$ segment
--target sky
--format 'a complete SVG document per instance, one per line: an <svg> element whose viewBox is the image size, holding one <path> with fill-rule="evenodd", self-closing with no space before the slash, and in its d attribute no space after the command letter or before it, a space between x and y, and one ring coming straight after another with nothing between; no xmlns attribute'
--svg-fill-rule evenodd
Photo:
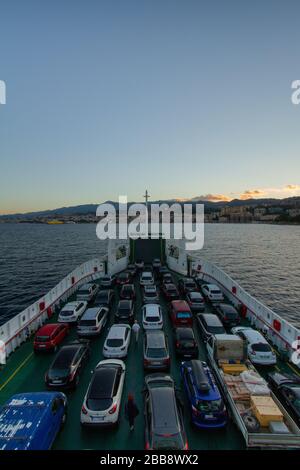
<svg viewBox="0 0 300 470"><path fill-rule="evenodd" d="M147 187L153 199L205 197L212 200L255 197L283 197L300 195L300 107L291 102L291 82L300 78L299 56L300 32L299 23L300 1L182 0L25 0L0 0L0 79L6 83L6 105L0 105L0 213L22 212L117 199L119 195L127 195L129 200L141 200Z"/></svg>

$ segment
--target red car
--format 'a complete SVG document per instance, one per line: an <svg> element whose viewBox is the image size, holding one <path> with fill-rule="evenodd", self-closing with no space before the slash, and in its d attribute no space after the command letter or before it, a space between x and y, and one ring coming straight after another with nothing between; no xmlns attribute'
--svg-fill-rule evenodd
<svg viewBox="0 0 300 470"><path fill-rule="evenodd" d="M192 327L193 325L193 317L189 306L187 302L183 300L173 300L170 305L170 310L169 310L171 321L174 327L179 327L183 326L188 327Z"/></svg>
<svg viewBox="0 0 300 470"><path fill-rule="evenodd" d="M179 293L177 288L174 283L170 283L168 284L163 284L162 289L162 291L167 301L169 301L176 300L180 298Z"/></svg>
<svg viewBox="0 0 300 470"><path fill-rule="evenodd" d="M63 340L69 331L69 327L67 324L59 323L49 324L45 325L39 329L35 335L33 347L35 352L46 351L56 351L58 346Z"/></svg>

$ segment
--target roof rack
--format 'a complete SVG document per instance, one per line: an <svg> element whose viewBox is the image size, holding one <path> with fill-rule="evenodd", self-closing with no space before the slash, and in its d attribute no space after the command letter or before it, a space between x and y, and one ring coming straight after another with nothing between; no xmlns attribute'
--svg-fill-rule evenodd
<svg viewBox="0 0 300 470"><path fill-rule="evenodd" d="M192 370L194 374L195 383L200 392L207 392L211 389L210 388L209 378L208 378L202 362L198 360L192 360L190 361Z"/></svg>

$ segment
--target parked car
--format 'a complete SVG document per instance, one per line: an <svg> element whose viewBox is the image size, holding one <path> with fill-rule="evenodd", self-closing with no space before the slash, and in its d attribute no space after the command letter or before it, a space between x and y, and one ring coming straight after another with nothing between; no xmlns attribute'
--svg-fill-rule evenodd
<svg viewBox="0 0 300 470"><path fill-rule="evenodd" d="M135 263L135 265L138 271L139 269L139 271L142 270L144 267L144 261L140 259L137 259Z"/></svg>
<svg viewBox="0 0 300 470"><path fill-rule="evenodd" d="M123 361L116 359L107 359L99 362L95 369L86 393L81 410L80 419L82 425L87 426L94 426L113 425L118 423L121 406L121 402L125 376L125 365Z"/></svg>
<svg viewBox="0 0 300 470"><path fill-rule="evenodd" d="M164 274L163 275L161 278L161 285L163 286L169 284L174 284L174 281L172 276L169 272Z"/></svg>
<svg viewBox="0 0 300 470"><path fill-rule="evenodd" d="M173 327L177 327L184 326L192 327L193 325L193 317L190 309L189 306L186 301L182 300L173 300L172 302L171 300L169 311L170 317Z"/></svg>
<svg viewBox="0 0 300 470"><path fill-rule="evenodd" d="M78 324L77 328L77 332L79 336L84 336L88 337L95 336L99 335L106 324L108 319L108 315L109 309L106 307L101 306L97 307L88 308L81 318Z"/></svg>
<svg viewBox="0 0 300 470"><path fill-rule="evenodd" d="M144 271L141 273L140 280L140 284L141 286L152 285L154 284L154 280L153 273L150 271Z"/></svg>
<svg viewBox="0 0 300 470"><path fill-rule="evenodd" d="M269 385L275 394L282 403L296 423L299 428L300 424L300 379L298 376L285 374L279 372L275 372L268 375L268 379Z"/></svg>
<svg viewBox="0 0 300 470"><path fill-rule="evenodd" d="M186 294L186 299L190 308L193 313L205 311L205 304L204 299L200 292L191 291Z"/></svg>
<svg viewBox="0 0 300 470"><path fill-rule="evenodd" d="M103 348L103 356L107 358L126 358L130 344L131 332L131 327L127 324L114 324L110 328L106 339Z"/></svg>
<svg viewBox="0 0 300 470"><path fill-rule="evenodd" d="M219 288L219 287L213 284L205 284L203 285L202 286L202 292L205 298L213 303L217 302L221 302L225 299L224 298L222 291Z"/></svg>
<svg viewBox="0 0 300 470"><path fill-rule="evenodd" d="M199 290L197 285L194 279L190 278L183 278L178 281L178 287L179 291L182 295L186 295L189 292L196 292Z"/></svg>
<svg viewBox="0 0 300 470"><path fill-rule="evenodd" d="M120 297L121 299L130 300L134 300L136 297L135 289L134 284L125 284L127 285L123 285L120 292Z"/></svg>
<svg viewBox="0 0 300 470"><path fill-rule="evenodd" d="M217 314L224 325L230 327L235 326L240 324L240 317L236 309L231 305L223 303L221 303L217 305L216 304L215 309Z"/></svg>
<svg viewBox="0 0 300 470"><path fill-rule="evenodd" d="M170 357L169 353L168 342L163 330L146 330L144 338L144 370L169 370L170 364Z"/></svg>
<svg viewBox="0 0 300 470"><path fill-rule="evenodd" d="M271 347L267 341L262 335L261 333L249 327L235 327L230 331L234 334L239 336L246 341L247 346L248 356L252 363L258 365L267 365L265 366L275 365L277 361L276 359L276 355Z"/></svg>
<svg viewBox="0 0 300 470"><path fill-rule="evenodd" d="M115 322L128 323L132 324L134 321L134 304L132 300L120 300L116 311L115 314Z"/></svg>
<svg viewBox="0 0 300 470"><path fill-rule="evenodd" d="M158 278L161 282L163 278L163 276L167 273L169 273L169 271L167 267L163 265L159 268L158 269Z"/></svg>
<svg viewBox="0 0 300 470"><path fill-rule="evenodd" d="M155 285L151 285L147 286L144 286L143 293L143 302L144 304L151 303L158 303L159 301L159 295L157 291L157 289Z"/></svg>
<svg viewBox="0 0 300 470"><path fill-rule="evenodd" d="M137 271L137 269L135 265L136 264L128 264L127 269L127 270L130 274L132 277L132 278L136 275Z"/></svg>
<svg viewBox="0 0 300 470"><path fill-rule="evenodd" d="M94 283L88 283L82 286L81 286L77 292L76 299L79 300L87 301L89 303L93 300L97 293L99 289L99 285L98 285Z"/></svg>
<svg viewBox="0 0 300 470"><path fill-rule="evenodd" d="M192 423L199 428L221 428L227 425L228 419L227 411L222 397L215 380L212 372L205 362L198 360L193 360L182 363L181 368L181 376L183 380L184 388L188 401L191 414Z"/></svg>
<svg viewBox="0 0 300 470"><path fill-rule="evenodd" d="M142 319L143 327L145 330L150 329L162 329L163 325L163 320L162 311L160 305L156 304L147 304L142 307Z"/></svg>
<svg viewBox="0 0 300 470"><path fill-rule="evenodd" d="M144 404L145 428L145 450L188 450L188 444L184 426L183 415L183 405L176 391L173 379L168 375L160 373L147 375L145 379Z"/></svg>
<svg viewBox="0 0 300 470"><path fill-rule="evenodd" d="M61 323L76 323L86 310L88 304L87 301L75 301L73 302L68 302L59 313L57 322Z"/></svg>
<svg viewBox="0 0 300 470"><path fill-rule="evenodd" d="M47 387L52 389L71 388L76 388L79 382L80 376L85 364L89 357L90 353L89 342L85 340L86 341L74 341L66 345L61 347L56 356L45 375L45 382Z"/></svg>
<svg viewBox="0 0 300 470"><path fill-rule="evenodd" d="M153 259L152 263L153 269L157 269L161 267L161 262L159 258L154 258L156 259Z"/></svg>
<svg viewBox="0 0 300 470"><path fill-rule="evenodd" d="M35 352L40 352L42 351L49 352L47 351L56 352L58 346L64 339L69 332L69 328L68 324L64 323L55 323L51 324L47 324L41 327L36 333L34 339L33 347Z"/></svg>
<svg viewBox="0 0 300 470"><path fill-rule="evenodd" d="M131 282L131 277L130 273L125 271L119 274L116 279L116 284L120 289L123 285L127 284L130 284Z"/></svg>
<svg viewBox="0 0 300 470"><path fill-rule="evenodd" d="M192 328L180 327L175 329L175 347L176 355L185 358L198 358L198 347L194 332Z"/></svg>
<svg viewBox="0 0 300 470"><path fill-rule="evenodd" d="M112 306L115 298L115 294L113 290L111 289L103 289L98 292L93 305L96 307L104 306L110 309Z"/></svg>
<svg viewBox="0 0 300 470"><path fill-rule="evenodd" d="M200 332L204 340L207 341L210 336L212 336L220 334L224 334L227 332L226 331L223 325L217 315L209 313L205 313L197 315L198 327L199 325Z"/></svg>
<svg viewBox="0 0 300 470"><path fill-rule="evenodd" d="M167 284L163 284L162 289L162 291L166 300L169 301L176 300L180 298L178 290L174 283L168 283Z"/></svg>
<svg viewBox="0 0 300 470"><path fill-rule="evenodd" d="M100 279L100 287L103 288L108 288L110 289L114 287L115 283L115 277L107 274L107 275L102 276Z"/></svg>
<svg viewBox="0 0 300 470"><path fill-rule="evenodd" d="M47 450L51 449L57 435L66 421L67 413L67 398L62 392L31 392L17 394L10 397L0 410L0 449L9 451L22 450Z"/></svg>

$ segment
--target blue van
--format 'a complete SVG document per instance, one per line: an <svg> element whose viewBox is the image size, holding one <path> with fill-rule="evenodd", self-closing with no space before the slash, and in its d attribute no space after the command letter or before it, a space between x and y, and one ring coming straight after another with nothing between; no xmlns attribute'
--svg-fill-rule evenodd
<svg viewBox="0 0 300 470"><path fill-rule="evenodd" d="M39 392L35 393L25 393L13 395L4 406L0 407L0 450L49 450L66 419L67 407L67 400L65 395L60 392Z"/></svg>
<svg viewBox="0 0 300 470"><path fill-rule="evenodd" d="M199 428L221 428L225 426L228 420L227 411L223 400L212 373L206 363L199 360L190 360L181 364L181 375L183 380L185 392L190 406L192 423Z"/></svg>

